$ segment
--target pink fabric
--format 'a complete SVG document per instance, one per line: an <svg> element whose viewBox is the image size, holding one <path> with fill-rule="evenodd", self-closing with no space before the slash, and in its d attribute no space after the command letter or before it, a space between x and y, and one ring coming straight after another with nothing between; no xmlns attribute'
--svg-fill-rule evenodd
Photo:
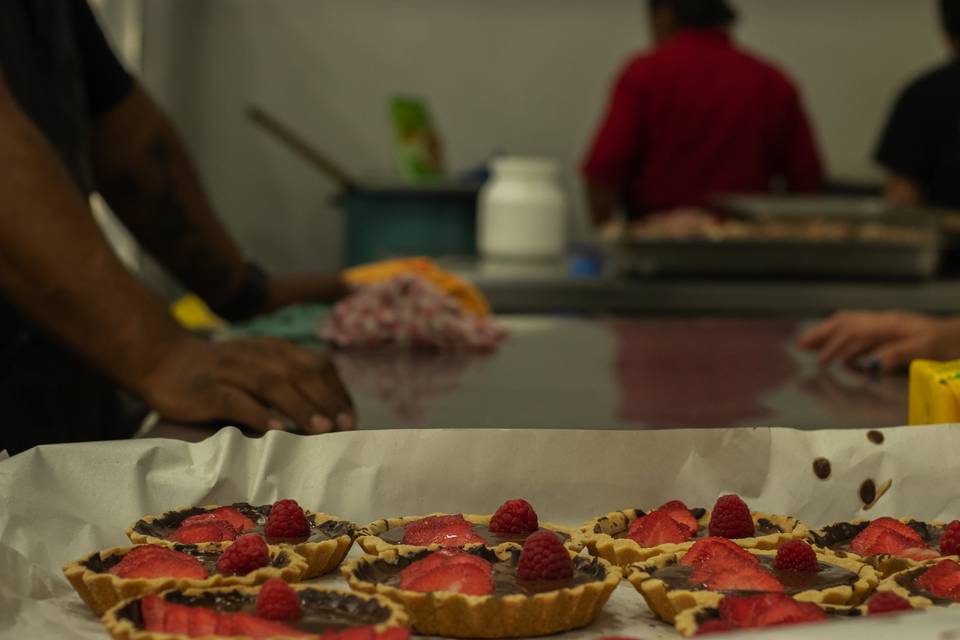
<svg viewBox="0 0 960 640"><path fill-rule="evenodd" d="M416 275L404 275L385 282L367 286L338 304L331 317L320 329L320 336L337 347L350 348L396 347L413 350L458 351L476 350L487 351L495 349L507 333L501 326L489 318L480 318L464 311L456 301L426 280Z"/></svg>

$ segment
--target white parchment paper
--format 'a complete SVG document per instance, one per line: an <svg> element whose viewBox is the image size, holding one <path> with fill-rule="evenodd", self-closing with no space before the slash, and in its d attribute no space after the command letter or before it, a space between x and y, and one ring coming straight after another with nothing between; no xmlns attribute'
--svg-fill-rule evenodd
<svg viewBox="0 0 960 640"><path fill-rule="evenodd" d="M813 525L851 518L887 515L950 520L960 518L960 491L955 490L955 452L960 451L960 428L941 427L883 429L884 443L874 445L861 430L807 432L783 429L686 430L682 431L460 430L366 431L307 437L276 433L252 440L229 428L198 444L159 440L44 446L0 462L0 637L33 638L66 637L101 639L107 636L61 575L62 565L98 549L127 544L123 529L141 516L183 506L240 501L263 504L291 496L307 509L335 514L362 524L377 518L439 511L490 513L504 500L522 496L533 503L542 519L576 526L596 515L628 507L652 508L670 499L682 499L692 506L710 506L721 493L738 492L753 509L795 515ZM592 627L560 636L566 640L625 634L648 639L676 637L672 629L655 621L634 589L624 582L601 617ZM945 630L960 629L960 617L946 610L890 620L832 624L828 635L877 640L888 637L940 638ZM870 511L864 511L858 488L866 480L893 484ZM824 638L824 627L775 632L777 638ZM820 456L830 460L833 474L825 481L814 476L812 462ZM346 586L338 576L321 579L324 583Z"/></svg>

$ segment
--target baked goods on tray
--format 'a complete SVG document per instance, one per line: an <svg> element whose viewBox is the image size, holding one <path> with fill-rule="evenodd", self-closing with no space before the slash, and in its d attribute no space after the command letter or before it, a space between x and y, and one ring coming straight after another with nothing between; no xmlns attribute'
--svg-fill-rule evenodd
<svg viewBox="0 0 960 640"><path fill-rule="evenodd" d="M696 540L709 536L726 537L745 548L776 549L785 541L806 535L808 528L796 518L753 511L737 496L730 495L719 498L711 511L698 507L690 508L680 500L671 501L650 512L639 509L627 509L610 513L589 521L579 529L574 538L575 543L588 548L591 553L623 567L648 560L662 554L673 553L690 548Z"/></svg>
<svg viewBox="0 0 960 640"><path fill-rule="evenodd" d="M269 544L287 544L307 560L308 567L304 577L309 579L331 572L340 564L352 545L356 535L356 528L352 523L330 515L305 511L294 500L284 499L270 505L255 506L242 502L227 506L211 505L177 509L155 515L145 516L127 528L127 537L136 544L166 542L197 543L229 541L244 533L260 534Z"/></svg>
<svg viewBox="0 0 960 640"><path fill-rule="evenodd" d="M516 499L505 502L491 515L435 514L428 516L412 516L389 518L374 521L362 528L358 535L358 543L367 553L376 554L398 546L439 547L458 547L470 544L481 544L494 547L507 543L523 544L527 537L539 531L550 531L558 535L568 546L572 544L573 530L564 526L540 521L533 507L526 500ZM571 548L576 551L581 547Z"/></svg>
<svg viewBox="0 0 960 640"><path fill-rule="evenodd" d="M495 549L476 544L460 549L426 549L406 548L388 549L378 557L366 557L348 562L341 570L352 589L363 592L380 594L404 606L410 614L413 627L421 634L461 637L503 638L547 635L585 626L594 620L621 579L621 570L601 559L575 555L565 548L561 540L552 532L540 532L529 537L523 545L502 545Z"/></svg>

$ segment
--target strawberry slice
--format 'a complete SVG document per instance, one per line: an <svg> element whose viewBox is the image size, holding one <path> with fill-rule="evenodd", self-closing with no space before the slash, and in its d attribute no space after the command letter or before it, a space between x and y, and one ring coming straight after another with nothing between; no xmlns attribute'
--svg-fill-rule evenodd
<svg viewBox="0 0 960 640"><path fill-rule="evenodd" d="M492 572L492 565L484 559L474 555L451 549L443 549L432 554L405 567L400 574L400 588L405 590L410 582L442 566L461 564L471 564L484 571Z"/></svg>
<svg viewBox="0 0 960 640"><path fill-rule="evenodd" d="M722 620L726 621L738 628L758 628L778 625L820 621L826 618L826 613L815 604L799 602L784 594L764 594L760 595L742 596L729 595L720 602L718 609Z"/></svg>
<svg viewBox="0 0 960 640"><path fill-rule="evenodd" d="M491 570L485 571L472 564L454 564L440 567L415 579L408 581L407 590L427 593L432 592L444 591L472 595L487 595L493 592L493 582Z"/></svg>
<svg viewBox="0 0 960 640"><path fill-rule="evenodd" d="M198 560L186 554L157 545L145 545L136 547L126 554L109 572L124 579L172 577L188 579L204 579L209 576L208 572Z"/></svg>
<svg viewBox="0 0 960 640"><path fill-rule="evenodd" d="M727 633L737 629L737 627L731 623L720 619L712 619L702 623L698 626L696 635L700 636L705 635L721 633Z"/></svg>
<svg viewBox="0 0 960 640"><path fill-rule="evenodd" d="M941 557L941 555L938 551L925 547L916 547L902 550L897 554L898 556L920 562L936 559Z"/></svg>
<svg viewBox="0 0 960 640"><path fill-rule="evenodd" d="M921 587L934 596L953 599L952 595L960 589L960 564L951 560L943 560L919 577L915 582Z"/></svg>
<svg viewBox="0 0 960 640"><path fill-rule="evenodd" d="M307 637L316 638L314 634L301 631L282 623L268 620L244 613L235 613L231 614L221 614L221 617L229 618L232 631L229 635L243 635L259 640L276 637ZM223 634L218 623L217 634Z"/></svg>
<svg viewBox="0 0 960 640"><path fill-rule="evenodd" d="M323 640L376 640L377 635L372 627L367 626L365 627L359 627L349 628L329 635L325 635Z"/></svg>
<svg viewBox="0 0 960 640"><path fill-rule="evenodd" d="M921 536L912 528L896 519L888 517L882 517L872 521L869 527L881 527L893 531L910 540L916 543L914 546L920 547L925 545Z"/></svg>
<svg viewBox="0 0 960 640"><path fill-rule="evenodd" d="M238 535L237 531L227 522L220 520L211 520L211 521L185 525L181 526L166 537L170 540L186 544L195 544L209 542L234 541Z"/></svg>
<svg viewBox="0 0 960 640"><path fill-rule="evenodd" d="M255 523L249 518L243 515L240 511L233 507L220 507L209 511L186 518L181 524L181 526L201 523L213 521L223 521L230 525L238 532L242 532L250 530L255 527Z"/></svg>
<svg viewBox="0 0 960 640"><path fill-rule="evenodd" d="M389 627L378 635L378 640L410 640L411 632L409 628L401 627Z"/></svg>
<svg viewBox="0 0 960 640"><path fill-rule="evenodd" d="M189 634L189 621L190 607L183 605L172 604L168 603L165 613L163 630L168 633Z"/></svg>
<svg viewBox="0 0 960 640"><path fill-rule="evenodd" d="M405 532L402 542L409 545L424 546L436 544L446 547L456 547L474 543L484 543L483 538L474 532L470 523L460 514L443 516L432 516L409 523L405 528Z"/></svg>
<svg viewBox="0 0 960 640"><path fill-rule="evenodd" d="M144 629L148 631L163 631L165 611L167 604L160 596L150 594L142 598L140 604L141 615L144 623Z"/></svg>
<svg viewBox="0 0 960 640"><path fill-rule="evenodd" d="M687 528L691 533L691 535L696 533L699 528L699 523L693 515L688 507L681 501L675 500L666 503L656 510L661 511L666 513L679 524Z"/></svg>
<svg viewBox="0 0 960 640"><path fill-rule="evenodd" d="M748 591L782 593L785 587L773 576L759 566L749 565L731 568L729 567L709 564L696 567L690 579L694 583L702 584L710 591Z"/></svg>
<svg viewBox="0 0 960 640"><path fill-rule="evenodd" d="M679 561L680 566L696 566L715 563L738 565L746 564L753 565L759 565L758 558L728 539L716 537L707 537L696 542Z"/></svg>
<svg viewBox="0 0 960 640"><path fill-rule="evenodd" d="M210 609L203 607L190 607L188 614L188 626L189 630L188 635L191 637L203 637L216 634L217 626L219 617L218 613Z"/></svg>
<svg viewBox="0 0 960 640"><path fill-rule="evenodd" d="M852 540L850 546L852 551L864 557L880 554L890 554L895 555L904 550L916 547L916 542L887 527L870 525Z"/></svg>
<svg viewBox="0 0 960 640"><path fill-rule="evenodd" d="M789 601L783 600L777 602L772 606L762 609L758 609L759 614L753 626L758 627L766 627L797 624L812 623L826 620L826 613L814 603L796 601L789 597Z"/></svg>
<svg viewBox="0 0 960 640"><path fill-rule="evenodd" d="M638 543L641 547L649 548L668 543L676 544L688 541L694 533L684 525L679 523L666 512L657 510L634 521L629 528L628 537Z"/></svg>

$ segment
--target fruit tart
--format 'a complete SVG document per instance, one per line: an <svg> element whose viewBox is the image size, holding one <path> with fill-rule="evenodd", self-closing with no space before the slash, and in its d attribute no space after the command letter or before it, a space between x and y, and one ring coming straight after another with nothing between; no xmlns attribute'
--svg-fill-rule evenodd
<svg viewBox="0 0 960 640"><path fill-rule="evenodd" d="M421 634L454 637L502 638L547 635L585 626L595 619L621 579L621 570L601 559L578 556L566 549L562 541L553 532L539 532L528 537L523 546L506 544L494 549L479 545L471 545L463 548L420 549L399 547L385 551L378 557L366 557L348 562L341 570L354 590L380 594L404 606L411 616L413 628Z"/></svg>
<svg viewBox="0 0 960 640"><path fill-rule="evenodd" d="M883 577L940 557L955 555L960 551L960 521L946 525L936 522L923 522L909 518L898 520L886 516L870 521L838 522L808 533L807 538L814 545L829 554L861 560L875 567Z"/></svg>
<svg viewBox="0 0 960 640"><path fill-rule="evenodd" d="M236 637L277 640L289 638L308 638L328 640L409 640L408 617L402 609L384 598L322 588L305 584L290 585L280 579L270 579L260 587L233 587L210 589L175 589L133 598L120 603L107 611L102 620L114 640L180 640L188 638L205 638Z"/></svg>
<svg viewBox="0 0 960 640"><path fill-rule="evenodd" d="M253 506L247 503L236 503L229 506L212 505L179 509L144 517L129 527L126 532L129 539L136 544L167 542L175 542L192 544L229 541L245 533L255 533L261 536L271 545L282 544L289 545L307 561L308 567L303 577L309 579L328 573L340 564L352 545L357 532L353 523L325 514L305 511L293 500L283 499L271 505Z"/></svg>
<svg viewBox="0 0 960 640"><path fill-rule="evenodd" d="M783 594L727 595L715 606L701 606L683 611L677 617L675 625L678 632L684 636L703 635L774 626L848 620L880 615L895 615L913 611L914 607L905 599L890 592L878 592L871 596L865 604L853 607L829 605L815 605L797 600Z"/></svg>
<svg viewBox="0 0 960 640"><path fill-rule="evenodd" d="M611 513L587 522L575 535L574 542L589 549L591 553L623 567L648 560L662 554L674 553L688 548L698 539L710 536L729 538L743 548L777 549L783 542L807 534L808 528L793 517L752 512L738 496L729 495L719 498L711 511L701 508L689 508L681 501L671 501L650 512L639 509L628 509Z"/></svg>
<svg viewBox="0 0 960 640"><path fill-rule="evenodd" d="M299 581L308 567L305 559L288 547L268 546L262 537L248 534L240 537L234 542L193 545L181 544L172 545L154 544L113 548L93 553L64 567L65 576L86 604L99 615L117 603L127 598L155 593L172 588L207 588L225 586L247 586L259 584L271 578L280 578L289 582Z"/></svg>
<svg viewBox="0 0 960 640"><path fill-rule="evenodd" d="M802 602L781 593L760 594L738 595L734 594L723 596L715 605L705 605L685 610L677 618L675 626L678 632L685 637L787 625L822 623L829 619L827 612L815 603Z"/></svg>
<svg viewBox="0 0 960 640"><path fill-rule="evenodd" d="M945 558L938 561L933 561L914 566L893 574L881 582L878 588L878 593L890 592L908 600L914 608L927 608L933 606L960 606L960 564L953 558Z"/></svg>
<svg viewBox="0 0 960 640"><path fill-rule="evenodd" d="M776 551L747 550L727 539L710 537L698 541L688 550L658 556L646 562L633 565L628 569L628 579L643 596L654 613L667 622L673 622L681 611L699 606L715 606L725 594L770 593L785 594L801 601L838 605L857 605L877 586L878 578L872 567L851 559L819 556L808 543L798 540L787 541Z"/></svg>
<svg viewBox="0 0 960 640"><path fill-rule="evenodd" d="M377 520L362 528L358 536L358 543L366 552L375 555L398 546L433 547L460 547L470 544L481 544L492 547L508 543L521 544L532 534L544 531L550 531L558 535L569 547L574 531L570 528L555 524L542 522L530 503L523 499L507 500L492 515L434 514L427 516L410 516ZM578 552L580 547L570 548Z"/></svg>

